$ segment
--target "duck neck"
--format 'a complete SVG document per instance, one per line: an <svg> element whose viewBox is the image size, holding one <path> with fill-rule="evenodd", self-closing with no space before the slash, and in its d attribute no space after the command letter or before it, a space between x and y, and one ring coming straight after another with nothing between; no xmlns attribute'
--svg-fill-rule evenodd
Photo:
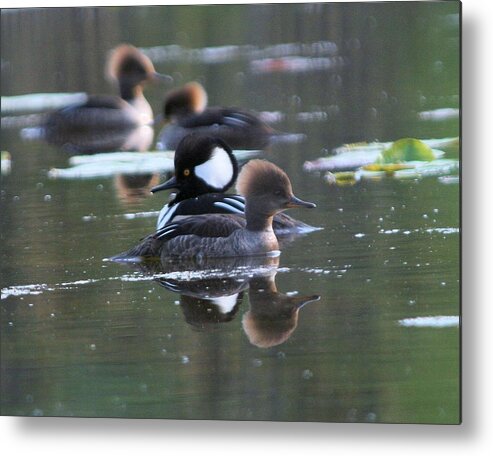
<svg viewBox="0 0 493 456"><path fill-rule="evenodd" d="M273 214L264 214L253 208L247 203L245 209L246 229L250 231L272 231Z"/></svg>
<svg viewBox="0 0 493 456"><path fill-rule="evenodd" d="M139 97L143 97L143 93L141 85L134 85L136 84L123 79L118 82L119 83L120 94L121 98L129 102Z"/></svg>

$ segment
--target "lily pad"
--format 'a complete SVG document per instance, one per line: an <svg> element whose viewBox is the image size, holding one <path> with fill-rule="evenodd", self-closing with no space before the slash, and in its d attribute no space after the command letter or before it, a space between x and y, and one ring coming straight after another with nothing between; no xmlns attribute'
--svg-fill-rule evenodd
<svg viewBox="0 0 493 456"><path fill-rule="evenodd" d="M406 138L395 141L388 149L384 150L376 161L376 163L391 164L413 161L432 161L436 158L431 147L418 139L410 138Z"/></svg>
<svg viewBox="0 0 493 456"><path fill-rule="evenodd" d="M402 158L412 160L416 160L431 159L430 154L430 148L434 159L442 158L445 154L444 150L451 150L456 151L459 146L459 137L452 138L430 139L424 139L420 140L409 138L404 139L393 142L376 142L368 143L364 142L348 144L333 149L334 155L319 158L315 160L305 162L303 166L304 170L309 172L322 171L354 170L362 166L378 163L382 164L403 162ZM425 149L424 153L418 151Z"/></svg>
<svg viewBox="0 0 493 456"><path fill-rule="evenodd" d="M26 112L39 112L47 110L56 109L73 104L84 103L88 97L86 93L82 92L75 93L36 93L13 96L1 96L1 111L2 115L7 113Z"/></svg>
<svg viewBox="0 0 493 456"><path fill-rule="evenodd" d="M5 175L10 173L11 167L11 156L9 152L7 151L1 151L1 174Z"/></svg>
<svg viewBox="0 0 493 456"><path fill-rule="evenodd" d="M413 166L411 165L400 163L390 163L386 164L374 163L367 165L363 166L362 169L368 171L381 171L388 174L392 174L396 171L404 169L413 168Z"/></svg>
<svg viewBox="0 0 493 456"><path fill-rule="evenodd" d="M327 172L324 177L325 181L332 185L347 186L354 185L359 179L356 173L351 171L346 172L338 172L334 173L330 172Z"/></svg>
<svg viewBox="0 0 493 456"><path fill-rule="evenodd" d="M174 169L174 151L132 152L119 152L117 151L97 154L74 156L69 159L70 168L57 168L51 169L48 173L49 177L55 179L81 179L106 177L118 174L140 175L167 172L172 172ZM256 150L238 150L233 153L240 162L246 160L259 156L263 152Z"/></svg>

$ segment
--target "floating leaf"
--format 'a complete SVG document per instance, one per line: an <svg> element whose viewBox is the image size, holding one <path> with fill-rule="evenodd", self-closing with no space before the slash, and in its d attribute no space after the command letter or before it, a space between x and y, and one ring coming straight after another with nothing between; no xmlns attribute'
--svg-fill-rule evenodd
<svg viewBox="0 0 493 456"><path fill-rule="evenodd" d="M438 179L439 182L443 184L459 184L460 182L460 177L458 176L452 175L449 175L445 176L440 176Z"/></svg>
<svg viewBox="0 0 493 456"><path fill-rule="evenodd" d="M50 178L78 179L102 177L106 177L118 174L127 174L134 175L151 174L161 172L172 172L174 169L174 152L170 151L155 151L153 152L112 152L88 155L73 156L69 160L71 167L64 169L56 168L52 169L47 173ZM238 160L243 161L260 155L262 151L242 150L238 150L233 152Z"/></svg>
<svg viewBox="0 0 493 456"><path fill-rule="evenodd" d="M454 119L458 119L460 116L460 110L455 108L440 108L435 110L425 111L419 112L417 116L419 120L428 121L444 121Z"/></svg>
<svg viewBox="0 0 493 456"><path fill-rule="evenodd" d="M1 151L1 174L5 175L10 173L11 167L11 156L9 152L7 151Z"/></svg>
<svg viewBox="0 0 493 456"><path fill-rule="evenodd" d="M414 168L401 170L395 172L394 177L398 179L415 178L420 178L428 176L440 176L459 170L459 161L454 159L441 159L439 160L435 160L431 162L416 162Z"/></svg>
<svg viewBox="0 0 493 456"><path fill-rule="evenodd" d="M83 103L87 101L87 94L82 92L76 93L36 93L13 96L1 96L1 111L2 115L7 113L22 112L36 112L64 107L73 104Z"/></svg>
<svg viewBox="0 0 493 456"><path fill-rule="evenodd" d="M324 177L327 182L332 185L344 186L349 185L354 185L357 181L357 176L355 172L349 171L347 172L338 172L334 173L328 172Z"/></svg>
<svg viewBox="0 0 493 456"><path fill-rule="evenodd" d="M443 157L445 153L442 149L449 149L456 150L459 145L459 137L454 138L432 139L427 139L421 140L411 139L399 140L395 142L387 142L383 143L379 142L367 143L363 142L344 145L333 150L334 155L326 157L321 157L315 160L305 162L303 166L304 170L309 172L318 171L331 171L355 169L360 167L378 162L381 163L396 163L395 159L382 160L382 154L387 153L392 154L396 152L385 152L394 147L400 148L408 142L412 142L416 141L423 144L431 149L433 158L430 157L429 151L425 154L431 159L438 159ZM411 156L408 160L417 160ZM404 144L399 142L404 140ZM418 158L420 161L424 158ZM402 162L402 159L397 162Z"/></svg>
<svg viewBox="0 0 493 456"><path fill-rule="evenodd" d="M375 164L366 165L362 167L363 170L372 171L381 171L387 174L392 174L396 171L404 169L413 168L413 166L411 165L400 163L391 163L387 164L373 163Z"/></svg>
<svg viewBox="0 0 493 456"><path fill-rule="evenodd" d="M396 141L388 148L382 152L376 163L382 163L389 164L413 161L432 161L436 158L430 146L419 140L412 138L405 138Z"/></svg>

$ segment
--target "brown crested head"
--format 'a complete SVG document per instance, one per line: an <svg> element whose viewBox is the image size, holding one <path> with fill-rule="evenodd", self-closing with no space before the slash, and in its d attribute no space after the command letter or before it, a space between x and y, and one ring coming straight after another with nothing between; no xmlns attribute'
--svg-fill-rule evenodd
<svg viewBox="0 0 493 456"><path fill-rule="evenodd" d="M272 163L265 160L256 159L248 162L242 169L238 178L237 185L237 189L240 194L246 198L256 195L263 195L267 193L284 193L288 196L292 195L292 189L290 181L286 173L281 169Z"/></svg>
<svg viewBox="0 0 493 456"><path fill-rule="evenodd" d="M255 315L252 311L248 311L243 315L242 322L243 329L251 344L261 348L268 348L282 344L289 338L297 327L298 319L298 312L293 312L288 316L284 316L280 318L271 318L265 319Z"/></svg>
<svg viewBox="0 0 493 456"><path fill-rule="evenodd" d="M237 183L237 189L239 193L245 197L247 206L253 207L256 212L266 215L272 215L287 208L303 207L314 208L315 204L303 201L293 194L291 183L286 173L274 164L264 160L255 159L247 163L242 169L239 175Z"/></svg>
<svg viewBox="0 0 493 456"><path fill-rule="evenodd" d="M106 71L108 79L119 80L125 79L139 83L152 78L156 73L151 60L135 47L128 44L122 44L111 51L107 63Z"/></svg>
<svg viewBox="0 0 493 456"><path fill-rule="evenodd" d="M191 82L184 85L183 87L172 90L167 94L164 102L163 113L165 119L169 119L173 117L178 117L203 112L207 105L208 99L207 94L202 85L197 82Z"/></svg>

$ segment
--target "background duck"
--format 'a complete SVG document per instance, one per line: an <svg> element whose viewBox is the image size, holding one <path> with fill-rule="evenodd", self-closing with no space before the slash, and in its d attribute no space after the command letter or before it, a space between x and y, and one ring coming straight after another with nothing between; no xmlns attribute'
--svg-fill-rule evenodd
<svg viewBox="0 0 493 456"><path fill-rule="evenodd" d="M163 261L169 258L229 257L273 254L279 250L279 244L272 227L272 222L275 214L289 208L303 207L314 208L315 204L301 200L294 196L289 178L285 172L270 162L256 159L246 164L239 175L237 187L239 191L245 198L245 217L225 214L213 214L190 216L167 225L162 229L147 237L138 245L127 252L116 256L111 259L118 261L136 257L159 258Z"/></svg>
<svg viewBox="0 0 493 456"><path fill-rule="evenodd" d="M238 163L229 145L219 138L197 134L190 134L183 138L176 150L174 158L175 175L166 182L151 189L153 193L168 189L178 189L174 199L163 207L159 214L156 229L162 229L165 225L178 218L192 215L218 213L245 215L245 199L239 195L224 193L235 183L238 173ZM317 229L283 213L274 216L273 227L277 235L292 233L303 233Z"/></svg>
<svg viewBox="0 0 493 456"><path fill-rule="evenodd" d="M222 139L234 149L262 149L269 145L275 138L297 136L278 132L264 122L252 111L234 107L213 107L207 108L208 96L203 86L196 82L191 82L168 93L163 104L163 121L167 123L159 135L156 147L163 150L175 149L183 137L190 133L195 132L214 136Z"/></svg>
<svg viewBox="0 0 493 456"><path fill-rule="evenodd" d="M137 128L146 127L147 148L152 144L153 136L153 112L143 93L145 83L159 79L171 80L170 76L157 74L151 60L136 48L128 44L122 44L112 51L107 62L106 74L109 79L117 82L119 89L120 96L104 95L91 95L85 103L73 105L55 111L49 115L44 125L44 139L51 144L57 145L74 152L98 152L108 150L121 143L120 137Z"/></svg>

